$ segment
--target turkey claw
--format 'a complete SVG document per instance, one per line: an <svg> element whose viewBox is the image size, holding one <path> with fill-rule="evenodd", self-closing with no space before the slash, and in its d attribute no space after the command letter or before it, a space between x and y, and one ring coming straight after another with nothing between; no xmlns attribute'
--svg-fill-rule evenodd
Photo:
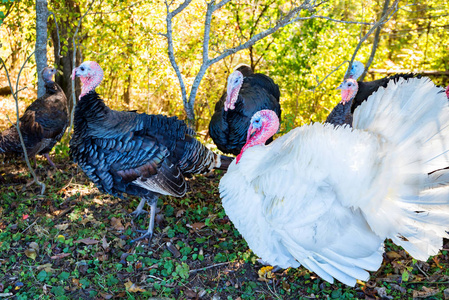
<svg viewBox="0 0 449 300"><path fill-rule="evenodd" d="M144 234L139 237L135 239L131 240L131 243L133 243L137 241L139 241L146 238L148 239L148 244L150 244L152 239L153 233L149 232L146 230L135 230L138 232L145 232Z"/></svg>
<svg viewBox="0 0 449 300"><path fill-rule="evenodd" d="M141 214L148 214L149 212L145 210L141 209L143 210L136 210L138 209L135 210L127 215L131 215L133 216L133 220L134 219L138 218Z"/></svg>

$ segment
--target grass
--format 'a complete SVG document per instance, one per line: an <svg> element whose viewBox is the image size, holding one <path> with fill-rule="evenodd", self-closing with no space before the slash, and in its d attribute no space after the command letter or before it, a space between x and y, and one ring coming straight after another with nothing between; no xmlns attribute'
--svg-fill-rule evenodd
<svg viewBox="0 0 449 300"><path fill-rule="evenodd" d="M401 299L427 296L427 299L442 299L444 290L449 286L448 257L447 250L427 262L415 262L402 249L387 241L385 259L379 271L372 273L370 282L358 284L354 289L340 283L330 284L303 268L274 271L257 262L257 258L249 249L224 212L219 199L218 183L223 173L217 172L208 177L198 176L189 180L190 192L183 198L161 197L159 201L155 235L149 248L145 241L132 244L130 240L137 236L136 229L147 229L148 223L146 215L134 220L128 214L134 210L139 202L139 198L119 199L100 193L68 158L66 145L58 145L53 156L60 170L53 170L45 160L38 160L37 175L48 186L45 195L39 195L39 186L25 186L31 179L23 162L10 160L0 166L0 296L12 299L108 299L114 298L145 299L152 297L163 299L338 299Z"/></svg>

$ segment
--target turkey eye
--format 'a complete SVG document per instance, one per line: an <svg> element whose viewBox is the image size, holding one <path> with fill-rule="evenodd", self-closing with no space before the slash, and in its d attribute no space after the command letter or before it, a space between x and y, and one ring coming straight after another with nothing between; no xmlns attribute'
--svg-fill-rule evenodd
<svg viewBox="0 0 449 300"><path fill-rule="evenodd" d="M84 67L80 67L81 71L84 71Z"/></svg>

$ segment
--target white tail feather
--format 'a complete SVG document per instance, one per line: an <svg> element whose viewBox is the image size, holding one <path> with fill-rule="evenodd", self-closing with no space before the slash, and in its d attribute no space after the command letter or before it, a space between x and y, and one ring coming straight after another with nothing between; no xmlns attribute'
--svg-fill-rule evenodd
<svg viewBox="0 0 449 300"><path fill-rule="evenodd" d="M378 134L384 143L387 163L383 168L382 184L391 186L385 200L368 202L365 207L361 207L372 229L380 235L392 238L394 242L402 246L415 258L425 260L431 255L436 255L442 244L442 237L448 236L445 231L449 226L449 172L442 170L430 175L428 173L449 166L449 107L445 96L428 78L405 80L401 79L396 83L390 83L386 89L381 88L359 107L354 114L354 128L366 130ZM390 211L394 211L393 217L389 216ZM380 213L372 214L373 209Z"/></svg>

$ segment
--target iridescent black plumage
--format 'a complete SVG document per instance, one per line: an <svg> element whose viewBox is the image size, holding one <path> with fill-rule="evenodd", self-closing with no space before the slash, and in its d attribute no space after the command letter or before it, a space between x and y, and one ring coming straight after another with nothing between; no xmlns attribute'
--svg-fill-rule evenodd
<svg viewBox="0 0 449 300"><path fill-rule="evenodd" d="M81 97L75 109L74 131L70 145L70 152L73 159L100 190L115 196L124 197L123 193L143 197L137 213L141 211L145 201L149 201L152 207L152 218L156 207L157 199L160 194L182 197L187 192L187 185L184 175L208 172L214 168L226 169L230 162L230 158L218 155L209 150L193 137L195 133L182 121L174 117L168 117L161 115L153 115L139 114L135 112L115 111L107 107L104 102L94 90ZM149 237L151 237L154 217L150 221Z"/></svg>
<svg viewBox="0 0 449 300"><path fill-rule="evenodd" d="M367 82L357 81L358 85L358 91L354 98L350 101L344 105L342 103L338 103L327 117L326 122L331 124L338 125L342 125L347 124L352 127L352 115L357 107L371 96L375 92L381 87L386 87L390 81L397 82L400 77L406 79L415 77L420 78L420 75L412 74L397 74L390 76L386 77L376 80Z"/></svg>
<svg viewBox="0 0 449 300"><path fill-rule="evenodd" d="M213 116L209 125L209 133L214 142L222 152L238 155L246 140L251 117L258 111L265 109L269 109L275 111L279 118L281 117L281 110L279 101L280 97L280 93L278 85L269 77L261 73L252 74L248 71L238 69L244 76L243 84L239 92L238 99L235 104L235 109L224 111L224 104L228 93L225 92L215 106L215 111ZM268 143L272 141L271 138Z"/></svg>

